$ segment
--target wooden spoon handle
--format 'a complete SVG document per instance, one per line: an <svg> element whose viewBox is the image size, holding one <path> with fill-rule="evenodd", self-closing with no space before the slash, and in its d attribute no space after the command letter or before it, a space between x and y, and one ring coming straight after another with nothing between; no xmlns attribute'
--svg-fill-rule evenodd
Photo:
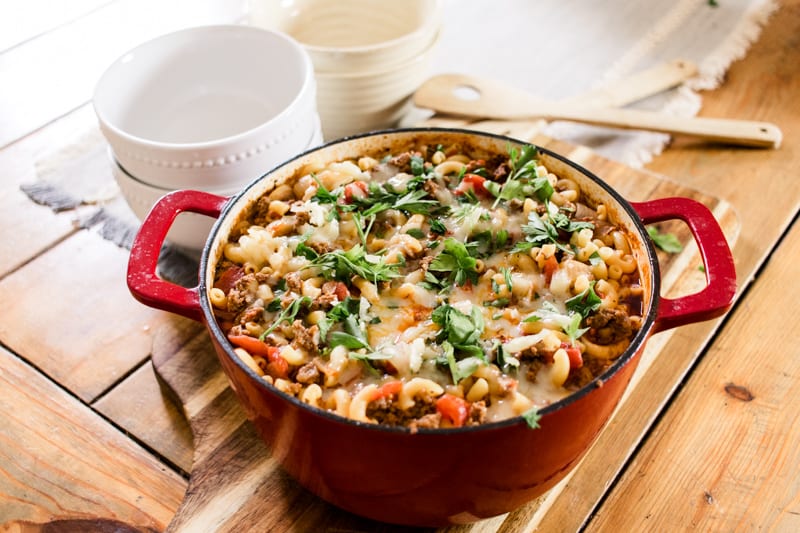
<svg viewBox="0 0 800 533"><path fill-rule="evenodd" d="M782 138L781 130L771 123L739 120L695 117L677 117L654 112L587 107L574 107L569 105L544 103L523 91L498 82L461 75L446 74L432 77L415 92L414 102L417 106L448 114L478 118L489 118L509 120L540 118L551 120L562 120L629 129L639 129L674 134L682 134L719 142L756 147L779 148Z"/></svg>
<svg viewBox="0 0 800 533"><path fill-rule="evenodd" d="M625 109L595 108L555 108L545 117L549 120L569 120L583 123L627 129L645 130L673 134L687 135L715 142L755 147L779 148L782 138L782 131L772 123L754 121L699 117L682 117L658 113Z"/></svg>
<svg viewBox="0 0 800 533"><path fill-rule="evenodd" d="M637 72L606 84L601 88L589 91L576 96L561 100L559 102L577 105L588 105L600 107L621 107L677 86L697 74L698 70L696 64L687 60L680 59L658 64L641 72Z"/></svg>

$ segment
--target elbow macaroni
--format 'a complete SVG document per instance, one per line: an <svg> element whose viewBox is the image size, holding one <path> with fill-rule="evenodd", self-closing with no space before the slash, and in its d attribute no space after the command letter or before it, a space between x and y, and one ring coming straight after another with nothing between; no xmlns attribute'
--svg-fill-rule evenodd
<svg viewBox="0 0 800 533"><path fill-rule="evenodd" d="M244 214L222 251L214 286L207 294L241 361L274 387L310 406L365 423L404 425L414 429L450 425L479 424L514 416L561 399L594 378L626 350L641 321L644 292L638 284L638 263L635 249L623 228L614 225L604 204L589 204L575 178L555 175L539 160L528 180L544 178L554 189L547 202L532 192L497 196L512 166L498 154L471 154L456 146L421 146L399 154L367 153L352 159L308 166L292 179L276 185L253 212ZM583 212L575 230L562 228L538 233L537 225L554 224ZM449 404L462 406L457 416L442 406Z"/></svg>

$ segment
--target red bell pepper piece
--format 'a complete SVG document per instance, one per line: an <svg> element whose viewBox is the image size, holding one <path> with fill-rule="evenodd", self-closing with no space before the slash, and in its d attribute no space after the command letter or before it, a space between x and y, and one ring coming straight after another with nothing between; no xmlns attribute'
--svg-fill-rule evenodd
<svg viewBox="0 0 800 533"><path fill-rule="evenodd" d="M289 363L281 356L278 348L270 345L256 338L245 335L228 335L228 340L236 346L242 348L252 355L258 355L267 359L268 363L266 372L275 378L288 378Z"/></svg>
<svg viewBox="0 0 800 533"><path fill-rule="evenodd" d="M352 203L354 197L357 198L364 198L368 193L368 187L366 182L362 181L355 181L348 184L344 186L344 201L348 204Z"/></svg>
<svg viewBox="0 0 800 533"><path fill-rule="evenodd" d="M583 362L582 355L580 350L577 346L566 344L568 343L562 343L561 348L565 349L569 359L570 363L570 368L573 369L581 368L583 366Z"/></svg>
<svg viewBox="0 0 800 533"><path fill-rule="evenodd" d="M546 284L549 286L553 275L558 268L558 262L554 255L550 255L545 261L543 270L544 270Z"/></svg>
<svg viewBox="0 0 800 533"><path fill-rule="evenodd" d="M398 380L385 383L376 389L372 396L373 396L371 401L375 401L382 398L387 398L399 394L402 389L403 385L401 381Z"/></svg>
<svg viewBox="0 0 800 533"><path fill-rule="evenodd" d="M450 394L445 394L436 400L436 409L442 416L450 420L455 427L462 427L466 422L469 414L470 406L469 402L457 396Z"/></svg>
<svg viewBox="0 0 800 533"><path fill-rule="evenodd" d="M455 195L462 195L471 190L477 195L487 197L492 196L486 188L485 186L486 178L476 174L468 173L463 176L461 181L454 191Z"/></svg>
<svg viewBox="0 0 800 533"><path fill-rule="evenodd" d="M226 269L214 283L214 288L219 288L227 295L229 292L244 275L244 270L240 267L235 265Z"/></svg>

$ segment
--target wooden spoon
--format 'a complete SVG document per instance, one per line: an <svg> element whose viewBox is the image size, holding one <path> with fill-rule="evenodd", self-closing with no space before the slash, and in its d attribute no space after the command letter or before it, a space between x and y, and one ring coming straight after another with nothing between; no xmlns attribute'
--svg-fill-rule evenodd
<svg viewBox="0 0 800 533"><path fill-rule="evenodd" d="M611 107L621 107L659 93L677 86L699 73L697 66L694 62L682 59L677 59L671 61L660 63L641 71L633 73L612 81L599 88L559 101L561 103L568 103L572 106Z"/></svg>
<svg viewBox="0 0 800 533"><path fill-rule="evenodd" d="M545 103L524 91L499 82L458 74L446 74L435 76L424 82L414 95L414 104L419 107L431 109L437 112L475 118L487 118L507 120L538 118L549 120L563 120L628 129L650 130L664 133L689 135L708 140L745 146L779 148L782 138L782 131L773 124L764 122L698 117L679 117L654 112L554 103Z"/></svg>

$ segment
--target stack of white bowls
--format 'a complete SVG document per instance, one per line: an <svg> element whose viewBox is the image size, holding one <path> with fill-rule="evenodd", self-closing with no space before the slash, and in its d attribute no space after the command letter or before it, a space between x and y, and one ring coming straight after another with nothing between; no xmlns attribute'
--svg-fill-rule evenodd
<svg viewBox="0 0 800 533"><path fill-rule="evenodd" d="M176 189L194 189L229 196L242 190L245 185L287 160L322 142L320 120L316 107L316 83L309 55L295 40L285 34L243 25L224 25L191 28L161 36L138 46L115 61L101 77L95 89L94 104L101 131L108 142L110 160L116 180L132 211L142 220L161 196ZM178 217L166 239L189 252L202 249L214 220L187 212Z"/></svg>
<svg viewBox="0 0 800 533"><path fill-rule="evenodd" d="M250 19L252 24L286 33L302 44L312 58L318 87L318 107L325 139L329 140L349 135L395 126L411 107L410 96L427 77L440 32L442 0L414 0L392 1L364 0L250 0Z"/></svg>

